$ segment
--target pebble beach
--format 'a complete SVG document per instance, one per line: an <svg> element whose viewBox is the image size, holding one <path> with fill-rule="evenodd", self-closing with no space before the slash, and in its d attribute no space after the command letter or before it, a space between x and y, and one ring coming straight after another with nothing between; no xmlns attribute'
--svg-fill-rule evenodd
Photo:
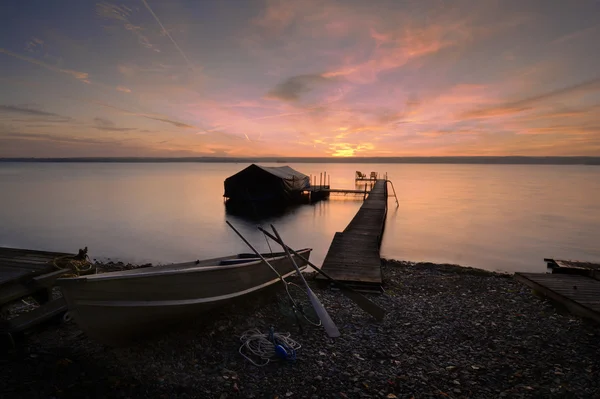
<svg viewBox="0 0 600 399"><path fill-rule="evenodd" d="M323 328L303 323L301 332L290 312L285 311L283 289L255 300L222 308L208 320L194 320L175 330L123 347L109 347L88 339L75 323L59 320L29 333L16 351L0 357L0 398L7 398L281 398L600 398L600 327L565 312L516 281L509 275L451 265L384 260L382 270L384 277L384 294L366 296L387 311L385 319L378 322L338 291L332 290L309 277L308 281L341 332L338 338L328 338ZM295 360L275 360L258 368L239 354L241 336L251 328L267 333L271 325L278 333L287 333L300 345Z"/></svg>

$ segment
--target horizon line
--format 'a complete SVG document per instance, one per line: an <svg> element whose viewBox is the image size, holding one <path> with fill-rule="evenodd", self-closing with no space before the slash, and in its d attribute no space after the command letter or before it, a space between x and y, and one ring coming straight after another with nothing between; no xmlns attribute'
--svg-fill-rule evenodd
<svg viewBox="0 0 600 399"><path fill-rule="evenodd" d="M285 162L296 163L459 163L533 164L577 164L600 165L600 156L529 156L507 155L505 156L431 156L369 157L283 157L279 156L245 157L216 157L208 156L186 157L9 157L0 158L0 162L51 162L61 163L59 162L122 163L133 163L204 162L236 163L245 162L270 162L281 163Z"/></svg>

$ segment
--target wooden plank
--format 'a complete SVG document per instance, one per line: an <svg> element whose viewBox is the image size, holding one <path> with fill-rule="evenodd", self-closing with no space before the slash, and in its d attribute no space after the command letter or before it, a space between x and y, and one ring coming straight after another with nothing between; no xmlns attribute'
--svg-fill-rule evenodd
<svg viewBox="0 0 600 399"><path fill-rule="evenodd" d="M518 281L528 286L541 293L547 297L565 306L568 310L574 314L600 322L600 281L580 275L562 274L532 273L515 273L514 278Z"/></svg>
<svg viewBox="0 0 600 399"><path fill-rule="evenodd" d="M48 273L56 270L52 262L55 258L66 256L74 256L77 254L31 250L18 248L0 247L0 287L6 284L23 281L41 274Z"/></svg>
<svg viewBox="0 0 600 399"><path fill-rule="evenodd" d="M0 290L0 305L2 305L17 299L30 295L36 291L53 286L55 281L62 275L71 271L70 269L61 269L59 270L55 270L49 273L43 275L39 275L24 283L16 282L2 286Z"/></svg>
<svg viewBox="0 0 600 399"><path fill-rule="evenodd" d="M323 270L334 279L349 283L382 284L381 263L379 248L384 227L387 210L387 190L385 181L378 180L369 193L362 206L343 232L336 233L322 266ZM316 279L323 279L320 275Z"/></svg>
<svg viewBox="0 0 600 399"><path fill-rule="evenodd" d="M549 258L544 258L545 262L549 263L549 267L568 268L574 268L592 270L600 270L600 263L597 263L585 261L569 260L565 260Z"/></svg>
<svg viewBox="0 0 600 399"><path fill-rule="evenodd" d="M16 256L20 255L29 256L44 256L53 258L57 256L74 255L71 253L55 252L35 250L20 248L0 247L0 255L4 256L5 255Z"/></svg>
<svg viewBox="0 0 600 399"><path fill-rule="evenodd" d="M67 310L67 304L63 297L51 301L34 309L5 322L0 325L0 331L11 333L19 332L32 327L58 315Z"/></svg>

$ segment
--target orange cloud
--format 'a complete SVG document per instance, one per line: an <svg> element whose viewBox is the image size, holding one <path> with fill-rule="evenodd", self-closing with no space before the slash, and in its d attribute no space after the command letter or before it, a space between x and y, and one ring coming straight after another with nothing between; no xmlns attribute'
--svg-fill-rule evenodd
<svg viewBox="0 0 600 399"><path fill-rule="evenodd" d="M75 78L85 83L90 83L89 78L88 80L89 75L88 73L67 69L60 68L43 62L36 59L24 56L10 51L2 48L0 48L0 52L27 62L37 65L41 66L49 70L56 72L64 73L70 75Z"/></svg>

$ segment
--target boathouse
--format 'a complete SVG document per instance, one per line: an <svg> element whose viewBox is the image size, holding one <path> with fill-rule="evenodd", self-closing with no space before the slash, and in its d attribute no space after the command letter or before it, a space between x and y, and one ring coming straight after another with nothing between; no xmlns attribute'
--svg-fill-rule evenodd
<svg viewBox="0 0 600 399"><path fill-rule="evenodd" d="M224 183L224 196L228 201L243 202L286 203L293 202L301 198L302 192L310 187L310 178L288 166L273 167L269 167L253 164L237 173L227 178Z"/></svg>

